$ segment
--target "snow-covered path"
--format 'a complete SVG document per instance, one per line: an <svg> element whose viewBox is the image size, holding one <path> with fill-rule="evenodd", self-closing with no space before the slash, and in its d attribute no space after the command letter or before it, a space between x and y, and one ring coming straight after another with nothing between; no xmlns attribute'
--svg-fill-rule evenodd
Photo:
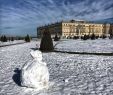
<svg viewBox="0 0 113 95"><path fill-rule="evenodd" d="M20 45L16 45L7 47L0 48L0 95L113 95L113 56L106 56L86 55L76 55L72 54L56 53L53 52L49 53L43 53L43 59L47 64L50 74L50 81L54 83L54 85L47 90L46 90L39 92L31 90L21 87L15 83L15 77L14 77L16 73L14 72L16 68L21 68L23 64L24 64L27 62L32 60L31 55L30 57L30 52L32 48L35 48L37 43L39 44L39 42L32 42L30 43L25 43Z"/></svg>
<svg viewBox="0 0 113 95"><path fill-rule="evenodd" d="M0 40L0 47L2 47L12 45L25 43L25 41L23 40L14 40L14 41L2 42Z"/></svg>

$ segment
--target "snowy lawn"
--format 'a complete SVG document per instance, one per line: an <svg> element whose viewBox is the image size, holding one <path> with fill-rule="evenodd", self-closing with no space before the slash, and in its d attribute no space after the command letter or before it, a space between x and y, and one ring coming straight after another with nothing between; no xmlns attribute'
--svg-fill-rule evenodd
<svg viewBox="0 0 113 95"><path fill-rule="evenodd" d="M38 92L34 90L19 86L20 85L19 76L19 71L23 65L27 62L32 61L32 57L30 55L30 51L33 49L35 49L37 43L39 46L39 42L32 41L31 43L26 43L18 45L11 46L5 47L0 48L0 95L113 95L113 56L106 56L86 55L78 55L63 53L57 53L53 52L49 53L43 53L43 61L46 62L49 70L50 76L50 84L54 84L47 90L46 90Z"/></svg>
<svg viewBox="0 0 113 95"><path fill-rule="evenodd" d="M89 40L91 39L87 40L83 40L79 39L78 40L68 39L69 40L65 39L67 40L62 41L57 45L56 46L56 50L62 51L75 52L81 52L96 53L113 53L113 40L109 39L103 39Z"/></svg>
<svg viewBox="0 0 113 95"><path fill-rule="evenodd" d="M26 41L22 40L14 40L14 41L2 42L0 40L0 46L11 45L20 43L24 43Z"/></svg>

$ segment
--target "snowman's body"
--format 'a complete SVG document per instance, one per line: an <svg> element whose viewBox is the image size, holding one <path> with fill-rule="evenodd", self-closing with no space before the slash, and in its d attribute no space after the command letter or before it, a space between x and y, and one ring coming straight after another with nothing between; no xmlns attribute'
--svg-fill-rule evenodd
<svg viewBox="0 0 113 95"><path fill-rule="evenodd" d="M48 69L45 62L42 62L42 53L39 51L33 51L32 50L31 55L34 59L31 63L28 63L23 66L21 74L21 85L24 86L34 88L36 88L40 90L44 88L48 88L49 78L49 74Z"/></svg>

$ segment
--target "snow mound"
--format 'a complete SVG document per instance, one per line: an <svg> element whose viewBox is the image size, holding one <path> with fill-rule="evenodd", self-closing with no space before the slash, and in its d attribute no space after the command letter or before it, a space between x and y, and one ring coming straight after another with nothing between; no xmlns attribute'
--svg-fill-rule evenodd
<svg viewBox="0 0 113 95"><path fill-rule="evenodd" d="M33 61L31 62L27 62L29 63L24 64L24 67L23 65L21 72L22 70L21 75L21 85L29 88L36 88L38 90L46 89L48 88L49 80L49 74L48 69L45 62L42 62L42 54L41 52L37 50L38 51L31 51L30 53L33 58Z"/></svg>

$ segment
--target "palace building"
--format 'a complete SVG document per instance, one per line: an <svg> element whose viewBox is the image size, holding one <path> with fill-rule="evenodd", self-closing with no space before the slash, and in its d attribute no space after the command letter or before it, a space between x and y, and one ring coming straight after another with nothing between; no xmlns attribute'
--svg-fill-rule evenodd
<svg viewBox="0 0 113 95"><path fill-rule="evenodd" d="M40 37L42 36L44 31L46 31L47 28L53 37L55 34L59 35L59 36L64 38L78 36L80 37L85 35L89 35L89 36L93 34L95 34L95 35L100 37L101 36L105 35L106 36L110 36L110 34L113 34L113 25L109 24L105 24L93 23L85 21L80 20L82 21L69 20L71 21L63 21L47 25L43 26L37 28L37 33L39 38Z"/></svg>

